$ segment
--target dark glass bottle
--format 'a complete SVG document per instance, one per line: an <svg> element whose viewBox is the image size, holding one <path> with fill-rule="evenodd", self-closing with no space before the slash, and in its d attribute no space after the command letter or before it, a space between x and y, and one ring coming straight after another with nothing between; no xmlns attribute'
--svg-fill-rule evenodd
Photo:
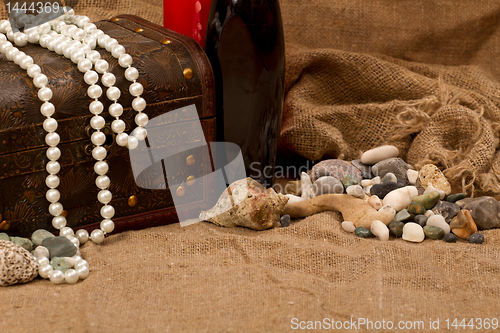
<svg viewBox="0 0 500 333"><path fill-rule="evenodd" d="M276 156L280 132L284 92L285 57L283 28L280 8L278 0L213 0L208 21L205 50L212 65L216 81L217 109L217 140L235 143L241 148L247 175L257 180L267 187L271 186L274 180Z"/></svg>

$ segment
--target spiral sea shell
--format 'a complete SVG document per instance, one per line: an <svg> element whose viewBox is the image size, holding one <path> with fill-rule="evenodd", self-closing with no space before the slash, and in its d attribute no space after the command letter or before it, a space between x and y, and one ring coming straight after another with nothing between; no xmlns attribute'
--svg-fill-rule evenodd
<svg viewBox="0 0 500 333"><path fill-rule="evenodd" d="M13 285L17 283L25 283L34 279L38 274L38 264L34 256L30 252L19 246L9 241L0 240L0 286L6 286Z"/></svg>

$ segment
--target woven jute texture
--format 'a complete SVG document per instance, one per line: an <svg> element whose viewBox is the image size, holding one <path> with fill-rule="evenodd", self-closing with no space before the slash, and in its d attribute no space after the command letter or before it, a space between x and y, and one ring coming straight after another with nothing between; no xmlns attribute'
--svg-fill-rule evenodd
<svg viewBox="0 0 500 333"><path fill-rule="evenodd" d="M258 232L240 228L227 229L202 222L182 229L178 224L109 236L102 245L86 244L80 249L92 268L88 279L75 285L54 285L40 278L28 284L0 289L0 332L287 332L297 325L329 320L354 322L353 331L379 331L394 332L399 325L413 328L411 332L446 331L446 319L478 323L500 317L500 230L484 231L485 243L481 245L427 240L417 245L396 238L383 243L375 239L361 239L340 229L341 217L338 212L326 212L293 222L290 227ZM498 194L495 170L500 170L500 156L496 154L498 110L500 101L498 56L500 49L500 5L495 1L423 1L281 0L287 44L287 93L282 142L282 151L292 158L304 156L315 160L328 157L357 158L362 150L384 143L392 143L401 148L402 156L416 166L428 159L435 161L460 188L463 184L469 193L489 190ZM136 14L161 24L161 3L157 1L118 1L80 2L83 11L95 20L119 14ZM374 329L384 321L393 323L393 330ZM373 327L358 326L360 317L372 322ZM438 330L431 330L430 323L439 320ZM462 331L485 331L468 327Z"/></svg>

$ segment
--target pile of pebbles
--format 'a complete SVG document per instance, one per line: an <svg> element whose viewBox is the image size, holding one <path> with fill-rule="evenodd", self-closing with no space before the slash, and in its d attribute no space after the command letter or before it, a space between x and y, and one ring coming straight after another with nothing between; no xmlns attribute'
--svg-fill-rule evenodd
<svg viewBox="0 0 500 333"><path fill-rule="evenodd" d="M411 242L422 242L425 238L455 242L461 239L478 245L484 242L484 236L477 231L500 227L500 202L491 197L466 198L465 193L453 193L450 184L438 167L432 164L425 165L418 171L399 157L399 149L393 146L382 146L364 152L360 159L351 162L335 159L325 160L317 164L307 173L302 173L300 181L289 182L285 188L286 195L290 198L288 204L291 204L326 194L346 194L363 200L376 210L394 211L394 219L388 223L376 220L369 225L356 225L357 222L343 221L342 227L346 232L351 232L360 237L377 237L382 240L388 240L391 236Z"/></svg>

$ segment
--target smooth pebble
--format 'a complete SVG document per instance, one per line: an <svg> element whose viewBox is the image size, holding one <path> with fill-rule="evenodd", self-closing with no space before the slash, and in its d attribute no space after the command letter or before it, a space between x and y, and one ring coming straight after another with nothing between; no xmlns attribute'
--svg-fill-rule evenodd
<svg viewBox="0 0 500 333"><path fill-rule="evenodd" d="M407 171L407 175L408 183L412 185L415 185L417 181L419 173L418 171L412 169L408 169Z"/></svg>
<svg viewBox="0 0 500 333"><path fill-rule="evenodd" d="M351 185L346 189L346 193L349 195L359 198L363 199L364 197L364 192L363 188L359 185Z"/></svg>
<svg viewBox="0 0 500 333"><path fill-rule="evenodd" d="M347 232L353 233L355 231L356 227L355 227L353 222L349 221L343 221L341 225L342 229L346 231Z"/></svg>
<svg viewBox="0 0 500 333"><path fill-rule="evenodd" d="M367 165L372 165L389 158L396 157L399 155L399 151L397 147L390 145L386 145L384 146L380 146L369 150L364 152L361 157L361 162Z"/></svg>
<svg viewBox="0 0 500 333"><path fill-rule="evenodd" d="M425 237L425 234L422 227L419 225L415 223L411 222L404 224L402 238L407 241L412 242L420 242L424 241Z"/></svg>
<svg viewBox="0 0 500 333"><path fill-rule="evenodd" d="M426 225L429 226L435 226L440 228L444 230L445 234L450 233L450 228L449 224L445 221L444 217L440 215L433 215L427 219Z"/></svg>
<svg viewBox="0 0 500 333"><path fill-rule="evenodd" d="M371 233L383 241L387 241L389 238L389 230L387 226L382 222L378 220L374 220L371 225L370 229Z"/></svg>
<svg viewBox="0 0 500 333"><path fill-rule="evenodd" d="M375 195L371 195L367 200L367 201L374 209L379 210L382 206L383 208L383 204L379 197Z"/></svg>
<svg viewBox="0 0 500 333"><path fill-rule="evenodd" d="M400 188L390 192L384 197L383 202L384 205L388 205L392 207L397 211L407 208L414 198L418 195L418 191L416 187L412 186L405 186L407 187Z"/></svg>

